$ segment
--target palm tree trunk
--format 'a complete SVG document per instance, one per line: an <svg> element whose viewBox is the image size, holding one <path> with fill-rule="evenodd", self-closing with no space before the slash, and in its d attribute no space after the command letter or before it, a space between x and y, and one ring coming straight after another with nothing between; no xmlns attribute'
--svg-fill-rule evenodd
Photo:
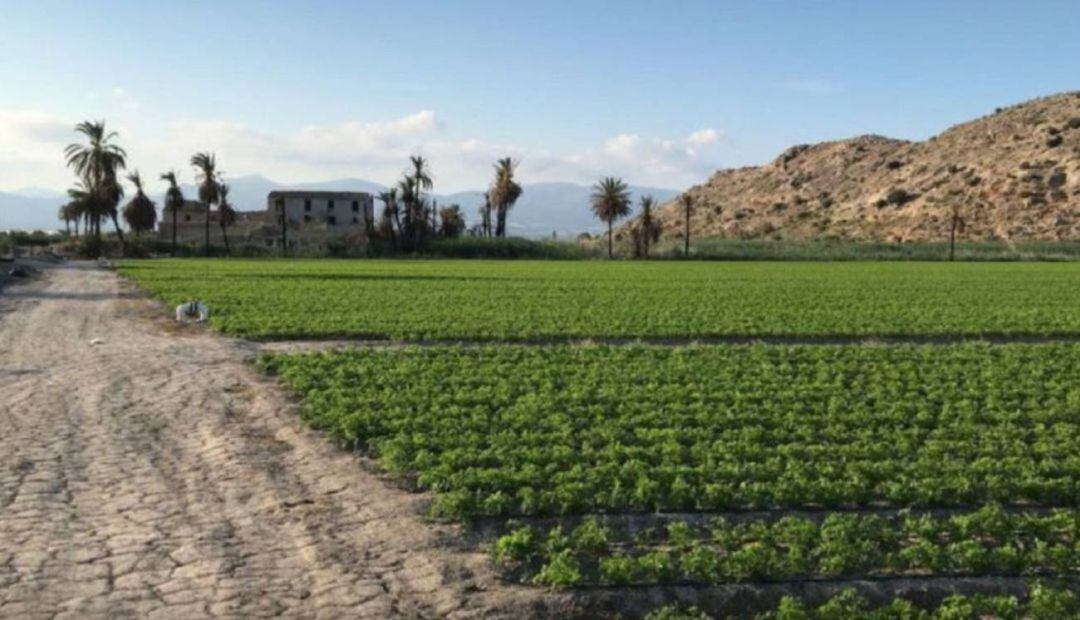
<svg viewBox="0 0 1080 620"><path fill-rule="evenodd" d="M396 237L393 232L393 223L392 226L392 238L395 248L400 249L399 238L403 244L405 239L399 210L396 206L393 212L393 220L396 224L397 232Z"/></svg>
<svg viewBox="0 0 1080 620"><path fill-rule="evenodd" d="M227 235L227 231L225 225L221 226L222 233L227 255L231 255L231 251Z"/></svg>
<svg viewBox="0 0 1080 620"><path fill-rule="evenodd" d="M504 206L497 209L497 221L496 236L501 238L506 236L506 210Z"/></svg>
<svg viewBox="0 0 1080 620"><path fill-rule="evenodd" d="M75 234L75 239L79 238L80 230L80 225L79 218L75 218L74 220Z"/></svg>
<svg viewBox="0 0 1080 620"><path fill-rule="evenodd" d="M114 225L122 250L125 244L125 240L122 231L121 226L120 228L118 220L115 210L110 215Z"/></svg>
<svg viewBox="0 0 1080 620"><path fill-rule="evenodd" d="M613 220L609 218L608 223L608 253L609 259L613 259L613 231L612 233Z"/></svg>
<svg viewBox="0 0 1080 620"><path fill-rule="evenodd" d="M205 247L204 249L206 257L210 255L210 230L211 210L211 206L209 202L207 202L206 210L205 227Z"/></svg>
<svg viewBox="0 0 1080 620"><path fill-rule="evenodd" d="M686 212L685 222L684 245L684 258L689 256L690 228L690 217L691 215L689 207L687 207Z"/></svg>
<svg viewBox="0 0 1080 620"><path fill-rule="evenodd" d="M178 209L174 204L173 213L172 238L172 256L175 257L177 253L177 236L178 214Z"/></svg>

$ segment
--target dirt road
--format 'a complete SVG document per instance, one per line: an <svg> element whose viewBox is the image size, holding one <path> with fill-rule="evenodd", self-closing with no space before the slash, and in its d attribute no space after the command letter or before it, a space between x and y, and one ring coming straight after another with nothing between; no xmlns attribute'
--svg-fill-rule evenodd
<svg viewBox="0 0 1080 620"><path fill-rule="evenodd" d="M377 618L398 617L514 617L530 594L511 592L495 583L482 553L454 548L455 530L419 519L422 497L393 488L362 468L356 459L305 428L283 393L244 362L250 348L200 329L177 330L149 317L167 313L109 272L87 265L65 265L45 270L41 280L0 292L0 618L26 618L271 616Z"/></svg>

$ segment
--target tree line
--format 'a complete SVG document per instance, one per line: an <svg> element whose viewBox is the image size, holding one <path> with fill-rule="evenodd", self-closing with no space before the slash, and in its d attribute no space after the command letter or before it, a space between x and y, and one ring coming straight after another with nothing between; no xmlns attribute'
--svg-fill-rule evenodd
<svg viewBox="0 0 1080 620"><path fill-rule="evenodd" d="M430 164L422 155L413 155L401 179L392 187L378 194L382 209L378 223L366 221L369 236L388 241L398 251L420 251L434 238L455 238L467 232L477 237L506 238L508 215L525 191L515 178L519 162L507 156L494 163L494 175L479 208L479 222L468 230L464 212L456 203L441 208L432 194L434 179ZM59 215L69 232L91 238L100 249L102 221L111 221L122 247L125 241L120 222L121 217L136 237L154 230L158 219L156 205L144 190L144 179L136 169L127 174L127 152L115 142L119 134L107 129L104 121L84 121L74 129L84 139L65 148L66 163L78 176L75 185L68 191L69 201L60 208ZM217 206L218 222L227 252L231 252L228 229L237 222L237 213L229 198L229 190L213 152L198 152L188 161L195 171L198 201L205 206L204 252L210 254L212 208ZM614 223L632 213L629 187L621 178L605 177L593 186L589 206L596 217L607 224L607 254L614 258ZM663 228L654 215L655 201L651 196L641 196L639 217L629 230L634 257L649 258L651 247L659 240ZM179 213L186 201L176 169L159 174L159 179L168 183L164 199L165 213L172 217L172 253L177 254ZM689 256L690 222L695 199L687 192L678 197L685 219L684 254ZM120 207L126 193L121 178L130 182L133 192L127 203ZM281 216L283 234L286 226L284 210Z"/></svg>
<svg viewBox="0 0 1080 620"><path fill-rule="evenodd" d="M103 220L111 220L121 247L126 242L119 221L120 216L137 237L154 230L158 219L156 204L145 192L143 178L136 169L124 176L133 185L134 193L121 211L120 204L126 193L120 177L127 170L127 152L115 142L118 135L115 131L108 131L104 121L84 121L74 129L85 140L65 147L66 162L79 179L68 192L69 201L60 208L58 215L70 233L73 224L76 237L80 236L80 223L83 235L93 240L95 248L101 248L101 225ZM218 219L227 251L229 247L228 228L237 222L236 212L228 198L229 188L219 170L214 153L200 152L191 157L190 164L195 168L199 200L205 204L205 249L209 254L210 240L211 207L218 206ZM168 183L164 208L172 213L172 250L176 254L178 215L185 202L176 171L167 171L158 177Z"/></svg>

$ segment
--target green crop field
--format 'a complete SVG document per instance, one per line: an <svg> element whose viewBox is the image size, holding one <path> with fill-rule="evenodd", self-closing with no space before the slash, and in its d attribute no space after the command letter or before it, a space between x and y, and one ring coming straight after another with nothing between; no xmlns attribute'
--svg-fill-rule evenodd
<svg viewBox="0 0 1080 620"><path fill-rule="evenodd" d="M820 346L501 346L365 350L267 357L262 364L304 398L310 423L376 457L387 471L434 495L434 516L500 522L493 551L506 579L562 587L627 586L866 578L1075 575L1080 558L1080 384L1080 345Z"/></svg>
<svg viewBox="0 0 1080 620"><path fill-rule="evenodd" d="M1080 263L760 263L452 261L316 261L158 260L126 263L121 271L171 304L195 297L208 301L214 313L213 324L227 333L258 339L346 336L434 339L516 340L567 337L650 337L884 335L1080 334Z"/></svg>
<svg viewBox="0 0 1080 620"><path fill-rule="evenodd" d="M306 398L313 423L376 454L389 471L415 475L419 485L438 492L437 512L454 516L579 514L600 511L704 511L832 506L963 506L992 501L1020 504L1073 505L1080 499L1080 346L984 345L865 347L756 345L715 347L448 347L358 351L269 358L266 365Z"/></svg>
<svg viewBox="0 0 1080 620"><path fill-rule="evenodd" d="M259 365L301 398L306 419L343 445L362 451L404 488L430 494L430 517L463 523L471 541L487 551L502 580L522 586L576 589L582 596L647 591L652 620L707 617L673 594L675 585L714 613L731 614L730 602L710 608L710 593L726 587L780 588L781 598L734 599L738 617L848 619L1075 618L1080 609L1080 343L1080 263L715 263L655 262L155 260L125 263L122 271L170 305L195 296L211 304L214 328L249 339L393 338L424 346L366 346L333 352L265 355ZM1038 343L954 343L944 339L987 336L1040 338ZM815 337L882 336L882 342L822 343ZM780 337L750 344L725 343L727 338Z"/></svg>

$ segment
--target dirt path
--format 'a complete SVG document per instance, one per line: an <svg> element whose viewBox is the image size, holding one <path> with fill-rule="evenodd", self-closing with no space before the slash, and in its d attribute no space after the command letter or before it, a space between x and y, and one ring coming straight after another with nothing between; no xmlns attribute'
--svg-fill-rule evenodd
<svg viewBox="0 0 1080 620"><path fill-rule="evenodd" d="M422 497L395 489L361 468L356 459L305 428L275 384L257 375L243 360L251 349L201 330L175 331L146 317L163 309L128 288L114 274L81 264L48 269L39 281L0 292L0 618L274 616L376 618L399 617L521 617L521 605L546 607L531 588L513 589L495 582L483 553L452 548L457 531L420 520Z"/></svg>

